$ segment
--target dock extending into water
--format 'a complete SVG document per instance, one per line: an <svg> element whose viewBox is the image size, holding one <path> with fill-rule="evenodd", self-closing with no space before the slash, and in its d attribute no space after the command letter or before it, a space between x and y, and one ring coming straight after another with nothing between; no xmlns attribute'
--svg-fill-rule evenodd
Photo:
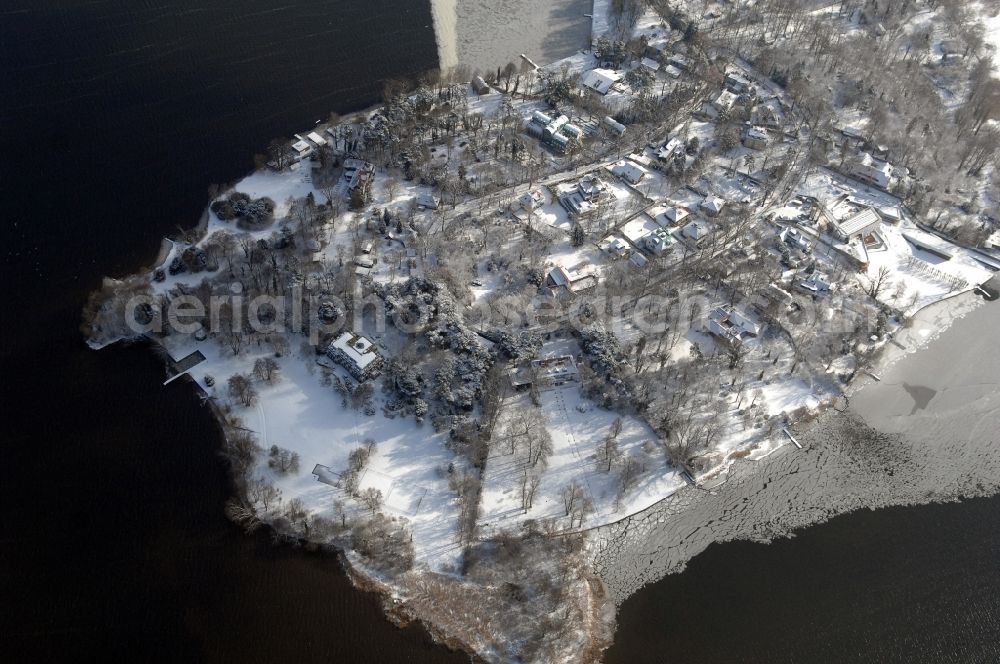
<svg viewBox="0 0 1000 664"><path fill-rule="evenodd" d="M206 359L201 350L197 350L179 360L173 360L172 358L167 367L168 378L164 381L164 385L168 384L188 372Z"/></svg>

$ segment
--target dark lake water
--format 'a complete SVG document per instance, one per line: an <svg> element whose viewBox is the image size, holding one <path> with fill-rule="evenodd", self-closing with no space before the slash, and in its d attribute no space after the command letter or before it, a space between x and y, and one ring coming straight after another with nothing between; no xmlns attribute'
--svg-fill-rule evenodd
<svg viewBox="0 0 1000 664"><path fill-rule="evenodd" d="M765 662L769 663L824 662L993 663L1000 661L1000 496L954 503L856 512L804 530L792 539L778 540L768 545L745 542L714 544L692 560L686 570L644 588L623 603L615 645L606 653L605 664Z"/></svg>
<svg viewBox="0 0 1000 664"><path fill-rule="evenodd" d="M236 661L455 662L467 659L433 645L421 629L398 630L384 620L375 597L352 589L333 558L272 545L264 532L248 537L225 521L221 511L229 490L214 419L185 384L162 387L163 365L141 346L89 352L77 331L80 307L104 274L124 274L153 259L161 236L196 221L206 201L207 184L238 179L270 138L306 128L332 110L351 111L377 100L382 78L408 76L437 65L428 2L409 0L306 0L286 4L252 0L102 1L8 0L0 5L0 187L3 194L1 263L4 290L0 378L3 458L0 464L0 660L54 661L98 658L109 661ZM693 561L689 571L649 587L626 603L610 662L715 661L996 661L1000 506L997 499L848 516L768 547L739 543L714 546Z"/></svg>
<svg viewBox="0 0 1000 664"><path fill-rule="evenodd" d="M385 620L375 596L353 590L334 557L273 546L264 532L248 537L226 521L221 510L231 488L217 452L220 437L212 417L187 385L162 386L163 365L141 346L90 352L77 331L81 305L104 274L124 274L154 259L161 236L195 224L207 200L207 185L239 179L271 138L308 128L331 111L353 111L377 100L382 78L408 76L436 66L437 56L428 3L400 0L266 2L262 0L31 2L0 2L0 181L3 199L1 263L4 289L0 385L4 460L0 465L0 504L4 508L0 553L0 661L227 661L460 662L468 658L434 645L418 627L400 631Z"/></svg>

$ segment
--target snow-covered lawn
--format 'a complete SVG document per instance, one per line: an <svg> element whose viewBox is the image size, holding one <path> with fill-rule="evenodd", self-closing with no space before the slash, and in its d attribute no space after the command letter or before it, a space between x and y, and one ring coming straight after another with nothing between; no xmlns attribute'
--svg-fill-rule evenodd
<svg viewBox="0 0 1000 664"><path fill-rule="evenodd" d="M597 407L582 397L576 382L542 391L540 408L552 439L554 450L542 475L542 480L531 509L525 513L521 508L521 482L526 466L521 456L510 455L502 440L497 442L489 460L483 486L480 523L486 530L515 529L523 520L556 517L564 528L569 526L560 491L573 480L579 481L593 502L596 510L583 521L586 528L616 521L645 508L680 488L685 483L678 471L668 465L656 435L645 422L630 416L622 416L623 427L618 438L619 451L640 460L644 469L636 485L626 495L616 511L620 462L613 465L610 473L597 469L596 452L618 414ZM533 407L526 395L516 395L507 406L508 411Z"/></svg>
<svg viewBox="0 0 1000 664"><path fill-rule="evenodd" d="M242 420L242 426L255 432L263 452L256 472L274 483L281 491L284 502L299 497L311 514L335 519L334 501L340 500L350 509L353 501L341 490L316 479L311 472L318 463L338 475L348 468L348 454L368 439L376 440L376 449L365 468L358 489L379 488L384 497L383 513L407 519L412 529L417 561L438 571L456 563L461 553L455 541L458 514L455 493L449 489L446 469L455 456L445 448L446 433L436 433L429 424L417 425L412 418L385 418L380 409L371 417L342 403L341 395L320 383L321 374L314 357L302 357L295 351L278 360L281 368L275 384L255 383L259 393L258 403L249 408L234 404L233 413ZM213 340L170 348L176 358L198 348L207 358L190 372L194 379L221 403L229 401L225 381L235 372L250 373L255 359L272 354L252 351L237 359ZM274 444L300 455L300 468L297 473L281 474L267 467L267 449ZM205 385L205 375L212 375L217 380L214 389ZM376 389L375 400L379 405L382 395Z"/></svg>

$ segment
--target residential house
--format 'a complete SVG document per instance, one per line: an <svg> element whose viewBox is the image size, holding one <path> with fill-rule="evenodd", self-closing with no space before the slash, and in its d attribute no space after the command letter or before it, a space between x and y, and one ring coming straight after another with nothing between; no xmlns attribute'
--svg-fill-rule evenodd
<svg viewBox="0 0 1000 664"><path fill-rule="evenodd" d="M683 73L681 69L678 68L673 65L668 64L663 68L663 72L672 78L677 79Z"/></svg>
<svg viewBox="0 0 1000 664"><path fill-rule="evenodd" d="M723 90L714 98L709 103L710 109L715 112L715 114L726 112L732 109L736 102L738 95L728 90Z"/></svg>
<svg viewBox="0 0 1000 664"><path fill-rule="evenodd" d="M778 131L781 127L776 110L772 107L770 102L757 104L752 111L752 124L766 129Z"/></svg>
<svg viewBox="0 0 1000 664"><path fill-rule="evenodd" d="M544 204L544 197L543 192L539 189L537 189L524 194L517 199L517 206L526 211L531 212Z"/></svg>
<svg viewBox="0 0 1000 664"><path fill-rule="evenodd" d="M342 179L350 192L359 190L366 195L374 179L375 168L373 164L360 159L349 158L344 160L343 165L344 169Z"/></svg>
<svg viewBox="0 0 1000 664"><path fill-rule="evenodd" d="M437 209L440 203L440 200L431 194L427 193L419 193L416 197L415 201L417 205L427 209Z"/></svg>
<svg viewBox="0 0 1000 664"><path fill-rule="evenodd" d="M594 274L557 266L550 271L546 278L546 284L551 294L556 296L568 294L573 294L590 289L596 286L598 282L597 278Z"/></svg>
<svg viewBox="0 0 1000 664"><path fill-rule="evenodd" d="M655 230L641 239L641 243L644 249L657 256L659 256L671 250L676 242L671 233L665 229L661 228Z"/></svg>
<svg viewBox="0 0 1000 664"><path fill-rule="evenodd" d="M584 73L580 80L582 86L595 92L601 95L606 95L612 88L624 76L620 73L611 69L595 68Z"/></svg>
<svg viewBox="0 0 1000 664"><path fill-rule="evenodd" d="M471 86L478 96L479 95L489 94L491 91L490 87L482 76L475 76L471 82Z"/></svg>
<svg viewBox="0 0 1000 664"><path fill-rule="evenodd" d="M557 387L569 382L577 380L578 372L574 359L570 354L536 359L527 364L509 368L508 373L512 386L517 390L524 390L536 382L538 387Z"/></svg>
<svg viewBox="0 0 1000 664"><path fill-rule="evenodd" d="M646 170L630 160L621 160L614 164L610 170L612 174L620 178L633 185L638 184L646 174Z"/></svg>
<svg viewBox="0 0 1000 664"><path fill-rule="evenodd" d="M810 253L812 249L812 245L800 230L793 228L784 228L779 234L780 240L785 244L795 249L797 249L805 253Z"/></svg>
<svg viewBox="0 0 1000 664"><path fill-rule="evenodd" d="M629 245L623 238L615 237L610 239L604 248L609 254L617 258L622 258L628 255L632 251Z"/></svg>
<svg viewBox="0 0 1000 664"><path fill-rule="evenodd" d="M687 208L680 206L672 206L667 208L661 213L657 215L654 219L660 226L676 226L689 216L690 212Z"/></svg>
<svg viewBox="0 0 1000 664"><path fill-rule="evenodd" d="M746 93L750 91L752 87L752 81L738 71L733 71L726 74L724 82L726 89L738 95Z"/></svg>
<svg viewBox="0 0 1000 664"><path fill-rule="evenodd" d="M704 221L696 219L687 224L682 228L681 233L684 237L694 241L697 244L701 244L708 236L711 232L711 227Z"/></svg>
<svg viewBox="0 0 1000 664"><path fill-rule="evenodd" d="M359 382L377 376L384 362L381 355L370 340L361 335L345 331L329 344L326 350L326 354L330 359L344 367Z"/></svg>
<svg viewBox="0 0 1000 664"><path fill-rule="evenodd" d="M865 208L841 221L835 222L834 227L834 233L837 238L844 242L848 242L855 238L862 238L874 232L879 228L881 221L879 214L872 207L865 207Z"/></svg>
<svg viewBox="0 0 1000 664"><path fill-rule="evenodd" d="M887 162L875 159L871 154L866 152L862 154L858 160L851 164L849 171L850 175L864 183L884 190L888 188L893 171L893 166Z"/></svg>
<svg viewBox="0 0 1000 664"><path fill-rule="evenodd" d="M675 154L684 149L684 141L676 137L670 139L664 146L656 150L655 155L657 160L661 166L672 167L675 158Z"/></svg>
<svg viewBox="0 0 1000 664"><path fill-rule="evenodd" d="M718 196L708 196L703 199L699 205L699 208L705 216L713 218L718 216L724 208L726 201Z"/></svg>
<svg viewBox="0 0 1000 664"><path fill-rule="evenodd" d="M690 67L690 61L685 55L678 53L674 53L667 59L667 64L681 71L687 71Z"/></svg>
<svg viewBox="0 0 1000 664"><path fill-rule="evenodd" d="M746 125L742 133L742 141L743 145L749 148L757 150L763 149L767 146L768 140L768 135L767 130L760 126Z"/></svg>
<svg viewBox="0 0 1000 664"><path fill-rule="evenodd" d="M795 281L795 286L800 290L815 297L825 295L829 293L831 289L831 284L826 274L815 269L810 275L800 275Z"/></svg>
<svg viewBox="0 0 1000 664"><path fill-rule="evenodd" d="M291 144L292 158L296 161L301 161L311 156L314 152L314 146L297 134L295 136L296 140Z"/></svg>
<svg viewBox="0 0 1000 664"><path fill-rule="evenodd" d="M730 305L724 305L711 310L706 322L707 331L714 336L732 345L740 345L746 338L759 336L761 326L750 316Z"/></svg>
<svg viewBox="0 0 1000 664"><path fill-rule="evenodd" d="M562 115L554 118L540 111L534 111L525 127L525 132L560 152L564 152L572 140L579 140L583 133L580 128L569 123L569 117Z"/></svg>
<svg viewBox="0 0 1000 664"><path fill-rule="evenodd" d="M306 139L313 144L318 148L322 148L328 144L328 141L315 131L310 132L306 135Z"/></svg>
<svg viewBox="0 0 1000 664"><path fill-rule="evenodd" d="M597 203L607 195L607 185L595 175L589 174L582 177L577 183L574 189L560 194L558 201L572 216L583 216L593 211Z"/></svg>

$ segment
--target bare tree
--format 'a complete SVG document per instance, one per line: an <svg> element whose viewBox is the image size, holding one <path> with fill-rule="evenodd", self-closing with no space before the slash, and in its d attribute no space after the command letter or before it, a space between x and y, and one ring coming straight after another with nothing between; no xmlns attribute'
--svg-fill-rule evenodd
<svg viewBox="0 0 1000 664"><path fill-rule="evenodd" d="M283 474L290 473L298 473L300 459L298 453L276 445L272 445L269 451L269 458L268 463L269 467L278 472Z"/></svg>
<svg viewBox="0 0 1000 664"><path fill-rule="evenodd" d="M526 513L532 506L534 498L541 483L541 476L525 469L522 476L521 494L522 510Z"/></svg>
<svg viewBox="0 0 1000 664"><path fill-rule="evenodd" d="M574 511L571 515L571 528L575 520L576 527L582 527L585 518L594 512L595 508L592 499L588 497L585 497L575 505Z"/></svg>
<svg viewBox="0 0 1000 664"><path fill-rule="evenodd" d="M875 276L871 278L867 288L867 292L873 299L877 299L878 295L891 285L891 270L886 266L880 267Z"/></svg>
<svg viewBox="0 0 1000 664"><path fill-rule="evenodd" d="M396 196L397 191L398 193L399 184L398 180L392 176L385 177L384 184L388 200L390 203Z"/></svg>
<svg viewBox="0 0 1000 664"><path fill-rule="evenodd" d="M228 379L228 388L231 398L238 400L243 406L248 407L252 406L256 402L257 396L257 391L249 377L242 374L235 374Z"/></svg>
<svg viewBox="0 0 1000 664"><path fill-rule="evenodd" d="M566 516L570 516L574 512L577 507L578 503L582 501L585 497L584 490L577 480L573 480L560 491L563 502Z"/></svg>
<svg viewBox="0 0 1000 664"><path fill-rule="evenodd" d="M360 493L359 498L364 505L370 510L372 515L374 516L375 512L379 510L383 503L383 496L382 491L373 487L369 487Z"/></svg>
<svg viewBox="0 0 1000 664"><path fill-rule="evenodd" d="M260 505L265 513L276 507L280 504L281 496L281 491L275 487L269 482L263 478L255 477L247 484L247 496L253 505Z"/></svg>
<svg viewBox="0 0 1000 664"><path fill-rule="evenodd" d="M270 357L265 357L256 359L253 369L254 375L261 381L271 383L280 367L277 361Z"/></svg>

